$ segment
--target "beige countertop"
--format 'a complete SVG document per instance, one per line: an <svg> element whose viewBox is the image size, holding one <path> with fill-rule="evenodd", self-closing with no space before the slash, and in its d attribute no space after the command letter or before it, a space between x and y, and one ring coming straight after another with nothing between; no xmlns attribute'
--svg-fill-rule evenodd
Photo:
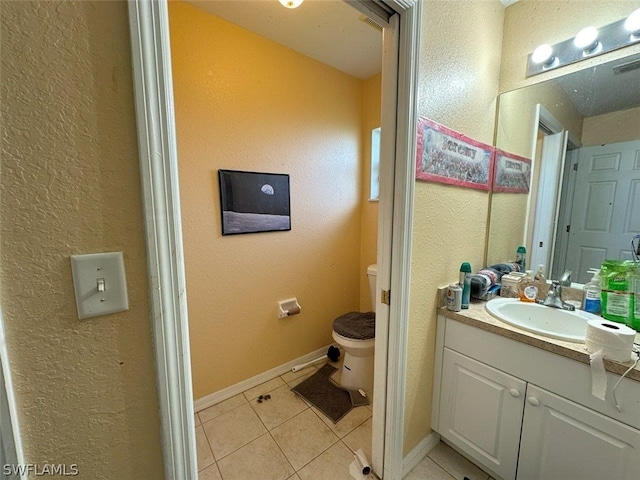
<svg viewBox="0 0 640 480"><path fill-rule="evenodd" d="M589 354L584 344L557 340L520 329L503 322L490 315L485 309L486 301L472 300L468 309L457 312L450 311L444 307L440 308L440 313L449 318L538 348L590 365ZM618 375L624 374L627 369L632 366L634 362L622 363L605 360L605 370ZM640 361L635 369L628 373L625 377L640 382ZM636 333L636 343L640 344L640 333Z"/></svg>

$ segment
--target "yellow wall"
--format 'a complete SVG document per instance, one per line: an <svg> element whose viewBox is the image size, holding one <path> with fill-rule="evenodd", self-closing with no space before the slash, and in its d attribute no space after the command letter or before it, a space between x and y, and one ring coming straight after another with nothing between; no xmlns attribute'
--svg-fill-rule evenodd
<svg viewBox="0 0 640 480"><path fill-rule="evenodd" d="M361 205L362 204L360 258L360 311L372 311L369 280L366 274L368 266L376 263L377 255L378 201L370 201L371 155L371 130L380 127L381 119L381 75L379 74L363 82L363 106L362 127L363 165Z"/></svg>
<svg viewBox="0 0 640 480"><path fill-rule="evenodd" d="M143 231L127 8L126 2L20 2L2 2L0 69L2 127L1 224L1 301L22 436L27 463L78 464L79 479L162 479L163 473ZM126 312L81 321L77 318L69 258L71 254L124 251L130 309Z"/></svg>
<svg viewBox="0 0 640 480"><path fill-rule="evenodd" d="M194 395L196 400L330 344L333 318L360 307L360 283L366 284L366 272L360 264L375 262L375 228L363 238L360 221L374 222L372 208L364 209L363 127L376 123L375 115L366 109L379 110L379 81L366 82L367 93L374 101L363 100L363 82L184 3L170 2L170 25L178 148ZM290 174L292 231L226 236L221 236L218 168ZM296 296L302 307L302 314L284 319L277 318L277 301ZM207 44L211 48L193 48Z"/></svg>
<svg viewBox="0 0 640 480"><path fill-rule="evenodd" d="M636 140L640 139L640 107L638 107L605 114L584 118L584 126L582 134L582 140L583 146L593 146L608 143L615 143Z"/></svg>
<svg viewBox="0 0 640 480"><path fill-rule="evenodd" d="M409 326L404 448L406 455L430 432L430 421L436 322L436 288L457 280L461 262L469 260L474 270L482 267L488 200L488 192L417 181L414 202ZM426 0L424 4L419 79L419 114L485 143L492 144L493 136L504 10L500 2Z"/></svg>

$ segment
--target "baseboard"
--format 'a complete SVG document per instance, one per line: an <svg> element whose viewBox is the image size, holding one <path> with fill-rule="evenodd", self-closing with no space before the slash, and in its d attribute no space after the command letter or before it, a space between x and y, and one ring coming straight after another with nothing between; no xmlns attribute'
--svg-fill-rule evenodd
<svg viewBox="0 0 640 480"><path fill-rule="evenodd" d="M422 440L407 456L403 458L402 465L402 478L404 478L426 457L429 452L439 444L440 440L440 436L437 432L433 431Z"/></svg>
<svg viewBox="0 0 640 480"><path fill-rule="evenodd" d="M329 345L286 363L243 381L194 401L194 411L198 412L245 391L268 381L290 371L293 367L313 360L327 354Z"/></svg>

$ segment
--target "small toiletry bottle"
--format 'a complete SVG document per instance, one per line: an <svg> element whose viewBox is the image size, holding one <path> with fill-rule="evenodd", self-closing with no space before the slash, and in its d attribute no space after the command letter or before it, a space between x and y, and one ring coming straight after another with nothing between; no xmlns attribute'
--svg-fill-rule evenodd
<svg viewBox="0 0 640 480"><path fill-rule="evenodd" d="M470 264L468 262L464 262L461 264L460 271L459 284L462 289L462 293L461 306L462 309L468 309L469 307L471 284L471 272L472 272Z"/></svg>
<svg viewBox="0 0 640 480"><path fill-rule="evenodd" d="M546 279L543 272L544 270L544 265L542 264L538 264L538 269L534 277L535 282L536 281L545 283Z"/></svg>
<svg viewBox="0 0 640 480"><path fill-rule="evenodd" d="M583 310L600 316L601 310L601 286L600 269L590 269L589 272L593 275L591 280L583 287Z"/></svg>
<svg viewBox="0 0 640 480"><path fill-rule="evenodd" d="M517 249L516 258L515 263L519 265L519 271L523 272L526 271L526 250L525 246L519 246Z"/></svg>
<svg viewBox="0 0 640 480"><path fill-rule="evenodd" d="M531 270L527 270L525 278L520 286L520 301L527 302L535 302L537 295L538 291L537 287L534 282L533 273Z"/></svg>

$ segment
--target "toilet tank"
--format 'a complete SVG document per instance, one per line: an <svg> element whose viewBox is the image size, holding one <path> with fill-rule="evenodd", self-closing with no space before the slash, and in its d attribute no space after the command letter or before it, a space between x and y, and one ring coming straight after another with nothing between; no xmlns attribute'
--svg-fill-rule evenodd
<svg viewBox="0 0 640 480"><path fill-rule="evenodd" d="M376 311L376 301L377 299L376 292L377 289L376 286L377 266L378 265L374 264L367 267L367 274L369 279L369 283L371 300L371 307L372 311Z"/></svg>

